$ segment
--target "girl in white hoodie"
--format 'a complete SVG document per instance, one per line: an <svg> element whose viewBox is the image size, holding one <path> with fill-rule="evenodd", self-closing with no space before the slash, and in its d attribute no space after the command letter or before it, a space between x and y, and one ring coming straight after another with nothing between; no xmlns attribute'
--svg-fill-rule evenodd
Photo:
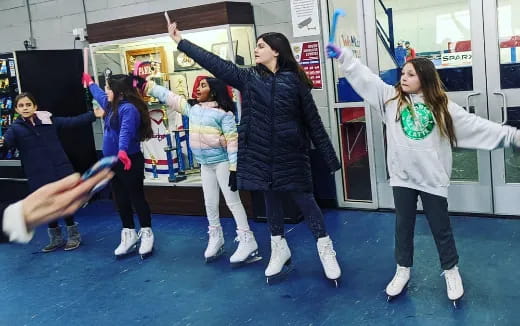
<svg viewBox="0 0 520 326"><path fill-rule="evenodd" d="M447 198L452 164L452 147L491 150L496 148L520 145L520 134L516 128L498 124L469 113L460 106L448 99L434 65L430 60L423 58L416 58L409 61L403 66L400 81L396 86L388 85L359 61L347 47L342 49L331 43L327 47L328 57L337 58L346 77L357 93L380 114L386 126L387 147L387 162L394 199L396 214L395 253L397 268L395 275L386 288L389 300L403 291L410 278L410 271L413 261L413 241L418 196L420 196L438 251L446 282L448 298L456 303L464 294L462 282L458 269L458 256L450 223Z"/></svg>

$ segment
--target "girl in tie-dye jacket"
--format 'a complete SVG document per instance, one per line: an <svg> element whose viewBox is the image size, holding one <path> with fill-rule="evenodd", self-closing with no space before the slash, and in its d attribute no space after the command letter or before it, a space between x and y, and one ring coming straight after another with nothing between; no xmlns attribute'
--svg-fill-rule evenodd
<svg viewBox="0 0 520 326"><path fill-rule="evenodd" d="M167 104L169 108L189 117L190 145L194 156L201 166L201 175L206 211L209 223L209 241L204 255L207 262L215 259L223 253L224 239L219 217L219 189L222 190L227 205L233 214L237 227L238 248L230 258L230 264L241 264L253 258L258 254L258 246L252 232L249 227L245 210L241 202L236 186L236 179L238 138L232 101L223 82L217 79L208 77L201 80L196 91L196 101L191 102L161 86L149 81L145 88L147 94L157 98L162 102Z"/></svg>

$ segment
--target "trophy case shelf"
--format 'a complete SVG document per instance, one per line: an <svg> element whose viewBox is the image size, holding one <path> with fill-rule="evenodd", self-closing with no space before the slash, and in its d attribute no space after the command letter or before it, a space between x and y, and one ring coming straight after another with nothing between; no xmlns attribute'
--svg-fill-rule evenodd
<svg viewBox="0 0 520 326"><path fill-rule="evenodd" d="M96 81L102 88L105 82L103 73L107 67L115 74L127 74L133 71L136 63L146 75L157 83L186 98L192 97L193 89L199 76L212 76L179 50L167 33L164 11L150 14L87 25L94 73ZM196 161L190 157L189 148L185 130L189 123L188 119L170 110L152 98L144 98L148 102L154 138L141 144L145 158L145 192L153 213L192 215L205 215L204 201L199 170ZM254 49L256 41L253 12L251 3L235 2L221 2L168 11L171 20L177 22L184 38L216 54L241 66L249 66L254 64ZM242 200L249 217L255 216L250 192L240 192ZM221 216L232 216L221 197ZM235 90L237 124L240 116L239 95ZM181 148L182 155L175 149ZM168 134L171 140L166 141Z"/></svg>

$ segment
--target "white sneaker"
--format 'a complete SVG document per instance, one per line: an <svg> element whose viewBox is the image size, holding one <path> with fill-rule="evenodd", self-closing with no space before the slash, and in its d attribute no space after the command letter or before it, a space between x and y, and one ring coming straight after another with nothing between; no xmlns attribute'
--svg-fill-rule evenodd
<svg viewBox="0 0 520 326"><path fill-rule="evenodd" d="M318 239L317 243L317 247L319 255L326 277L331 280L338 280L341 276L341 270L336 258L336 253L333 248L333 243L329 236L327 236Z"/></svg>
<svg viewBox="0 0 520 326"><path fill-rule="evenodd" d="M258 245L255 239L253 232L249 230L245 231L246 230L237 230L237 236L235 239L235 241L239 242L237 249L234 253L230 258L230 263L233 264L243 262L247 260L251 255L258 255Z"/></svg>
<svg viewBox="0 0 520 326"><path fill-rule="evenodd" d="M154 235L151 228L149 227L145 227L141 228L138 234L138 238L142 239L140 245L139 250L139 254L142 255L146 255L152 252L154 243Z"/></svg>
<svg viewBox="0 0 520 326"><path fill-rule="evenodd" d="M404 267L397 264L396 272L393 278L387 286L386 289L387 296L394 297L400 294L409 281L410 277L411 267Z"/></svg>
<svg viewBox="0 0 520 326"><path fill-rule="evenodd" d="M205 256L206 261L216 258L222 254L223 252L224 240L222 226L209 226L208 229L209 239L207 247L204 253L204 258Z"/></svg>
<svg viewBox="0 0 520 326"><path fill-rule="evenodd" d="M448 299L452 300L458 300L463 296L464 292L462 281L457 266L455 266L448 270L444 270L444 272L440 275L444 275L446 282Z"/></svg>
<svg viewBox="0 0 520 326"><path fill-rule="evenodd" d="M281 236L271 236L271 255L269 263L265 271L265 276L270 277L280 273L283 267L286 263L290 263L291 253L285 238Z"/></svg>
<svg viewBox="0 0 520 326"><path fill-rule="evenodd" d="M117 256L125 255L126 254L132 249L133 249L136 244L138 240L138 237L136 232L135 229L123 228L121 232L121 241L118 247L115 249L114 254Z"/></svg>

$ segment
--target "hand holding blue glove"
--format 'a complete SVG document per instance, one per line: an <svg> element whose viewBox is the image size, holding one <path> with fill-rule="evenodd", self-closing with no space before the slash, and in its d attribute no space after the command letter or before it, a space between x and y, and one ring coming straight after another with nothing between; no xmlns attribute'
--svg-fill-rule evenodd
<svg viewBox="0 0 520 326"><path fill-rule="evenodd" d="M340 57L342 53L342 49L340 47L333 43L328 43L326 47L326 51L328 58L338 58Z"/></svg>

